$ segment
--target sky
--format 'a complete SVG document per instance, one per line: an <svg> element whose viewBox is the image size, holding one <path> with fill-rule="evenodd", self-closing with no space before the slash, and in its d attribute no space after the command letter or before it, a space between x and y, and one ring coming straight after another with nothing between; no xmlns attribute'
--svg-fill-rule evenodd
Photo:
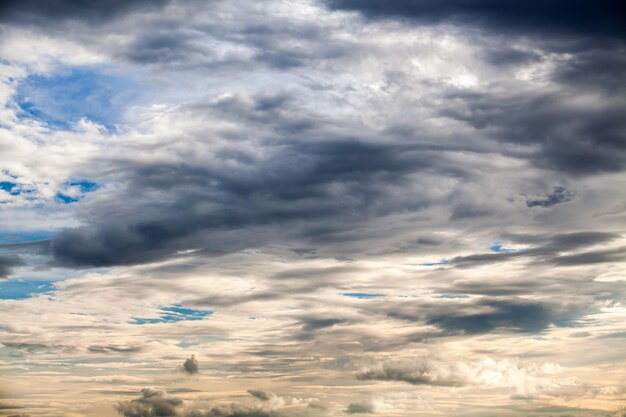
<svg viewBox="0 0 626 417"><path fill-rule="evenodd" d="M543 1L441 0L49 0L7 0L0 2L0 417L303 417L378 416L401 417L626 417L626 6L618 0Z"/></svg>

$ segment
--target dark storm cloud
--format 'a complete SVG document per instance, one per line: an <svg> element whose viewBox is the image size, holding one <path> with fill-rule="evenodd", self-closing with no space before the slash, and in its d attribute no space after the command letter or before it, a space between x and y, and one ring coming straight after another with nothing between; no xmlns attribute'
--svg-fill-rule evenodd
<svg viewBox="0 0 626 417"><path fill-rule="evenodd" d="M560 32L575 34L626 37L626 28L623 23L626 18L626 7L620 0L585 0L573 2L565 0L542 2L529 1L523 2L512 0L501 1L481 0L474 1L452 0L325 0L329 7L338 9L358 11L371 18L392 18L411 19L417 22L428 24L446 21L472 23L506 31L516 30L523 31Z"/></svg>
<svg viewBox="0 0 626 417"><path fill-rule="evenodd" d="M143 163L123 160L106 162L120 168L114 171L124 175L116 179L127 184L126 192L116 197L125 203L93 208L86 226L65 230L52 238L50 248L56 264L75 267L132 264L162 259L188 247L205 248L207 254L223 254L259 245L286 233L306 239L312 243L359 239L349 234L357 224L401 210L407 211L419 210L431 203L427 198L399 193L401 187L410 185L409 176L422 171L452 176L463 176L464 172L435 151L434 147L414 144L370 143L354 138L332 135L322 140L309 140L308 131L292 118L287 119L276 107L292 106L288 99L268 102L266 96L260 96L252 103L247 104L231 100L193 111L214 111L253 125L271 126L274 139L266 144L262 155L257 155L235 169L219 158L214 163L186 161Z"/></svg>
<svg viewBox="0 0 626 417"><path fill-rule="evenodd" d="M135 0L131 1L123 0L51 0L44 1L29 0L5 0L0 3L0 22L21 22L50 25L63 20L79 20L92 23L103 21L137 10L144 10L152 8L159 8L166 4L169 0Z"/></svg>
<svg viewBox="0 0 626 417"><path fill-rule="evenodd" d="M24 264L20 257L16 255L0 255L0 279L8 277L11 273L14 267L20 266Z"/></svg>
<svg viewBox="0 0 626 417"><path fill-rule="evenodd" d="M539 149L524 156L538 167L578 175L620 171L626 168L626 103L623 98L626 84L626 25L622 24L626 17L626 6L616 0L569 2L564 0L553 2L483 1L471 2L452 0L438 1L328 0L327 4L332 8L360 11L371 18L397 18L425 24L442 22L455 23L471 23L497 32L501 38L511 31L525 35L536 35L536 46L543 51L566 51L572 54L566 63L556 66L549 76L556 85L553 91L522 92L513 88L512 92L495 94L488 91L470 91L466 89L448 94L450 103L440 111L442 115L468 123L478 132L500 142L527 145L539 145ZM545 59L536 53L514 48L487 47L485 51L486 61L495 67L511 67ZM572 101L586 94L600 95L597 105L572 106ZM474 212L462 210L452 216L455 219Z"/></svg>
<svg viewBox="0 0 626 417"><path fill-rule="evenodd" d="M575 193L561 186L557 186L552 193L543 196L539 198L527 200L526 203L527 207L542 207L546 208L562 203L570 201L574 197Z"/></svg>
<svg viewBox="0 0 626 417"><path fill-rule="evenodd" d="M525 157L538 167L563 172L574 175L587 175L596 173L622 171L626 166L626 113L624 99L611 99L603 100L596 106L572 106L570 101L583 92L569 91L567 87L552 94L543 92L532 93L494 94L479 92L462 92L450 93L448 98L457 104L440 111L442 115L457 120L465 122L481 133L499 142L523 145L537 145L539 150L529 150Z"/></svg>

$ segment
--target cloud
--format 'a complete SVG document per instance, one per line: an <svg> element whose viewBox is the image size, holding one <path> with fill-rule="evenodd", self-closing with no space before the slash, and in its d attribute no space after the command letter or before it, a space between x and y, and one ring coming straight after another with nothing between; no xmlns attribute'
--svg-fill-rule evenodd
<svg viewBox="0 0 626 417"><path fill-rule="evenodd" d="M273 393L268 391L258 390L248 390L248 393L257 399L261 400L262 401L270 401L278 397Z"/></svg>
<svg viewBox="0 0 626 417"><path fill-rule="evenodd" d="M116 407L117 411L125 417L274 417L280 415L270 409L254 407L250 407L238 404L218 405L212 406L200 401L187 401L173 396L163 391L156 390L152 388L144 388L141 392L141 397L133 400L119 402Z"/></svg>
<svg viewBox="0 0 626 417"><path fill-rule="evenodd" d="M380 213L405 209L404 197L392 195L385 197L407 181L409 176L422 170L446 170L446 166L436 167L433 162L438 158L427 149L411 145L370 144L348 139L337 138L319 142L282 142L265 150L265 156L239 170L220 170L220 160L213 166L197 165L191 161L144 164L121 160L112 163L126 174L127 192L116 197L127 203L122 212L105 214L107 206L94 207L87 225L62 231L51 239L50 247L55 264L69 267L110 266L143 263L172 256L191 246L203 248L204 253L217 255L234 252L288 238L282 225L292 224L290 231L294 238L305 238L313 242L334 240L337 235L350 231L369 218L375 217ZM168 199L155 205L154 199L159 193L169 193Z"/></svg>
<svg viewBox="0 0 626 417"><path fill-rule="evenodd" d="M228 416L308 415L321 412L294 395L319 398L329 415L368 409L382 415L415 415L420 400L396 391L448 393L432 413L485 415L496 402L510 414L530 414L526 398L535 406L590 403L558 384L540 367L509 359L515 357L567 363L569 374L595 387L619 378L622 367L624 275L624 99L624 30L614 25L622 15L605 1L584 5L442 0L417 2L332 0L75 2L56 0L40 5L30 0L0 5L0 241L0 259L0 274L12 278L0 286L1 335L7 361L1 368L9 377L17 372L30 397L15 401L47 407L50 415L84 411L122 395L121 415ZM174 368L190 374L200 368L192 352L203 359L202 379L215 384L216 392L204 393L179 385L202 382L170 375ZM455 356L421 356L425 350L444 351L447 346ZM148 380L160 388L132 396ZM355 361L368 364L351 384ZM48 391L59 379L68 381L52 394ZM606 410L609 399L592 400Z"/></svg>
<svg viewBox="0 0 626 417"><path fill-rule="evenodd" d="M141 392L141 397L133 400L120 402L116 407L117 411L125 417L169 417L184 416L184 403L181 399L171 396L165 392L150 388L144 388Z"/></svg>
<svg viewBox="0 0 626 417"><path fill-rule="evenodd" d="M190 358L186 359L184 363L181 367L182 371L190 375L191 375L195 374L199 372L199 363L197 359L196 359L194 355L193 354Z"/></svg>
<svg viewBox="0 0 626 417"><path fill-rule="evenodd" d="M598 311L599 307L590 301L581 304L579 300L565 298L561 300L535 300L522 297L500 296L496 290L494 295L490 290L492 283L488 282L465 287L459 282L459 290L468 289L468 293L489 294L481 297L440 297L418 303L406 301L399 301L390 306L384 304L372 307L373 311L384 314L388 317L417 324L422 323L433 326L441 332L434 336L455 335L469 335L517 333L542 333L552 326L565 327L575 326L579 318Z"/></svg>
<svg viewBox="0 0 626 417"><path fill-rule="evenodd" d="M24 264L20 257L16 255L0 255L0 279L8 277L11 273L14 267L20 266L24 265Z"/></svg>
<svg viewBox="0 0 626 417"><path fill-rule="evenodd" d="M360 402L354 403L349 404L345 411L348 414L354 414L367 413L371 414L375 413L375 407L371 402L367 401Z"/></svg>
<svg viewBox="0 0 626 417"><path fill-rule="evenodd" d="M542 207L546 208L562 203L568 202L574 197L575 193L566 189L565 187L557 186L552 193L545 195L540 198L528 200L526 202L527 207Z"/></svg>
<svg viewBox="0 0 626 417"><path fill-rule="evenodd" d="M53 24L55 20L83 20L90 23L111 19L130 12L151 7L160 7L168 2L165 0L142 0L130 2L119 0L108 0L104 1L90 0L78 3L70 0L54 0L43 4L30 0L23 1L17 0L3 1L0 7L0 20L12 22L25 22L39 24Z"/></svg>
<svg viewBox="0 0 626 417"><path fill-rule="evenodd" d="M445 387L478 386L485 388L506 388L513 389L517 395L530 395L541 389L555 387L559 382L553 379L554 374L561 372L561 368L556 364L546 363L539 365L530 364L524 367L515 361L504 360L500 361L488 358L472 361L457 361L452 358L429 356L402 362L380 362L372 366L363 368L357 375L357 379L405 382L414 385L427 385Z"/></svg>
<svg viewBox="0 0 626 417"><path fill-rule="evenodd" d="M412 365L407 368L407 364L403 364L385 363L373 368L367 368L361 371L357 375L357 379L364 380L375 380L398 381L406 382L415 385L452 386L461 386L466 384L465 376L452 372L445 372L437 374L440 368L433 369L432 364L426 361L416 365Z"/></svg>
<svg viewBox="0 0 626 417"><path fill-rule="evenodd" d="M534 333L542 331L552 324L562 325L572 325L572 320L582 315L589 310L589 307L572 306L546 303L519 299L486 299L471 304L477 311L457 311L425 312L427 323L452 332L460 331L466 334L478 334L501 330L519 332Z"/></svg>
<svg viewBox="0 0 626 417"><path fill-rule="evenodd" d="M554 1L547 4L541 3L521 3L514 1L491 2L486 0L470 2L459 0L429 1L414 2L409 0L327 0L328 6L340 9L356 10L371 18L385 18L412 19L422 24L435 23L443 21L460 22L467 22L503 31L518 30L524 32L533 32L578 34L621 37L626 36L626 31L620 23L626 13L623 6L616 0L582 1L574 5L564 0Z"/></svg>
<svg viewBox="0 0 626 417"><path fill-rule="evenodd" d="M533 259L558 265L577 264L581 265L591 263L608 262L612 260L618 260L623 250L619 249L600 250L596 252L568 255L564 253L583 249L597 245L606 244L621 238L619 234L608 232L576 232L572 233L558 234L552 236L538 235L533 236L509 234L512 241L522 244L532 244L533 246L512 252L488 253L453 257L449 262L460 267L469 267L477 265L508 261L516 259Z"/></svg>

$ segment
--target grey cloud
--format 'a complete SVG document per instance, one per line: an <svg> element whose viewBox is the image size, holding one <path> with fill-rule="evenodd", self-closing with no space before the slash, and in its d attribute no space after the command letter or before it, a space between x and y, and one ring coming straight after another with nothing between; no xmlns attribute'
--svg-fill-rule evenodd
<svg viewBox="0 0 626 417"><path fill-rule="evenodd" d="M248 393L254 397L255 398L262 401L269 401L277 398L277 395L272 392L261 390L248 390Z"/></svg>
<svg viewBox="0 0 626 417"><path fill-rule="evenodd" d="M34 354L41 353L58 352L67 353L72 352L76 350L76 346L68 345L64 344L48 343L38 343L26 341L19 341L16 340L12 341L2 341L1 344L7 347L29 353Z"/></svg>
<svg viewBox="0 0 626 417"><path fill-rule="evenodd" d="M175 162L143 164L127 161L110 161L126 177L118 179L127 183L126 193L117 197L125 206L115 205L115 211L109 212L106 206L95 208L88 215L88 225L65 230L52 238L50 248L56 264L74 267L132 264L161 259L190 246L206 248L207 254L223 254L267 243L268 239L286 238L285 232L313 243L357 239L348 233L367 220L400 211L417 210L429 204L428 199L394 193L401 187L409 184L408 177L420 171L454 176L462 174L462 170L445 161L430 147L411 144L369 143L347 137L330 137L322 141L309 141L305 133L290 131L288 135L272 130L279 138L267 144L264 157L240 169L221 169L214 165ZM268 117L273 124L277 122L268 111L262 96L251 106L240 102L216 105L206 110L231 113L235 105L237 117L245 117L248 122L256 124L255 119ZM291 140L293 135L304 134L303 141ZM157 195L167 196L166 200L153 200Z"/></svg>
<svg viewBox="0 0 626 417"><path fill-rule="evenodd" d="M571 306L545 303L516 299L490 299L480 301L474 304L478 311L474 313L465 313L452 311L439 313L435 312L426 312L426 322L445 330L454 332L458 331L468 334L479 334L500 330L535 333L546 329L549 325L554 324L562 326L571 325L572 320L587 312L587 307ZM486 308L487 312L481 312L480 308Z"/></svg>
<svg viewBox="0 0 626 417"><path fill-rule="evenodd" d="M193 354L190 358L186 359L184 363L181 368L184 372L190 375L191 375L195 374L199 372L199 363L197 359L196 359L194 355Z"/></svg>
<svg viewBox="0 0 626 417"><path fill-rule="evenodd" d="M181 416L183 412L184 403L181 399L173 397L163 391L156 390L152 388L144 388L141 392L141 397L130 401L124 401L117 404L116 408L119 413L126 417L166 417Z"/></svg>
<svg viewBox="0 0 626 417"><path fill-rule="evenodd" d="M466 122L478 131L499 142L523 145L537 145L539 150L530 150L523 156L538 167L580 176L606 172L617 172L626 168L626 150L624 112L623 100L605 100L602 106L593 109L570 106L571 98L582 92L564 89L553 94L543 92L503 94L497 95L481 92L468 93L464 92L450 93L449 99L458 101L456 106L442 110L442 115L457 120Z"/></svg>
<svg viewBox="0 0 626 417"><path fill-rule="evenodd" d="M326 3L333 8L359 11L371 18L386 18L411 19L420 23L429 24L445 21L470 23L507 32L511 31L577 34L617 37L626 37L626 31L622 23L626 13L626 8L618 0L580 1L573 4L565 0L552 1L548 3L538 2L494 1L484 0L468 2L460 0L428 1L393 0L327 0Z"/></svg>
<svg viewBox="0 0 626 417"><path fill-rule="evenodd" d="M505 297L481 298L476 299L457 299L426 303L417 306L411 303L396 304L391 308L384 309L389 317L415 322L423 322L437 327L444 333L440 335L461 334L480 334L496 332L538 333L547 329L550 325L565 326L573 326L576 319L597 310L592 304L581 305L571 301L555 302L550 302L530 300L519 297Z"/></svg>
<svg viewBox="0 0 626 417"><path fill-rule="evenodd" d="M14 267L25 265L19 256L15 255L0 255L0 279L8 277L11 273Z"/></svg>
<svg viewBox="0 0 626 417"><path fill-rule="evenodd" d="M574 197L575 193L561 186L558 186L554 188L553 192L544 196L540 198L528 200L526 202L527 207L543 207L545 208L570 201Z"/></svg>
<svg viewBox="0 0 626 417"><path fill-rule="evenodd" d="M434 364L426 359L415 363L383 363L376 367L369 369L365 369L357 374L357 379L364 380L398 381L416 385L426 385L452 387L465 385L467 382L462 375L451 373L440 374L433 368Z"/></svg>
<svg viewBox="0 0 626 417"><path fill-rule="evenodd" d="M349 404L345 411L348 414L370 413L369 414L375 413L375 407L370 402L366 401L354 403Z"/></svg>
<svg viewBox="0 0 626 417"><path fill-rule="evenodd" d="M485 53L485 57L486 61L495 66L501 66L505 67L510 66L517 66L522 64L526 64L530 62L537 62L542 60L541 56L535 52L531 52L515 48L504 48L500 47L492 50L487 50Z"/></svg>
<svg viewBox="0 0 626 417"><path fill-rule="evenodd" d="M508 237L515 242L535 245L531 248L505 253L487 253L455 257L450 260L451 263L460 267L470 267L476 265L507 261L520 258L537 259L543 262L559 265L576 262L580 265L587 263L607 262L619 259L621 250L615 250L592 252L587 256L583 254L575 255L562 255L561 252L583 249L595 245L608 243L619 238L619 234L607 232L576 232L549 236L534 236L509 234Z"/></svg>
<svg viewBox="0 0 626 417"><path fill-rule="evenodd" d="M152 8L159 8L166 4L168 0L136 0L132 1L118 0L88 0L84 1L66 0L53 0L42 2L31 0L6 0L0 4L0 21L21 22L52 25L59 20L80 20L92 23L101 22L137 10L144 10Z"/></svg>
<svg viewBox="0 0 626 417"><path fill-rule="evenodd" d="M175 3L178 12L186 13L186 19L182 20L162 17L145 22L135 31L133 40L113 53L120 59L142 65L148 64L180 70L221 71L219 70L246 72L250 65L281 71L287 71L328 61L353 58L362 48L358 43L334 37L328 29L313 22L295 21L277 15L265 14L261 15L254 5L243 2L236 5L237 11L232 10L232 2L212 2L213 14L219 18L203 15L204 19L197 19L197 5L189 5L182 2ZM213 45L216 41L238 46L227 52L220 53Z"/></svg>
<svg viewBox="0 0 626 417"><path fill-rule="evenodd" d="M348 321L342 318L333 318L305 317L300 320L301 327L300 331L296 334L295 339L303 341L315 339L318 332L322 330L329 329L341 324L347 323Z"/></svg>
<svg viewBox="0 0 626 417"><path fill-rule="evenodd" d="M604 250L592 251L580 253L573 255L561 256L554 259L554 264L562 266L571 266L593 264L598 263L621 262L626 262L626 247L620 247L620 248Z"/></svg>
<svg viewBox="0 0 626 417"><path fill-rule="evenodd" d="M133 400L119 402L116 407L117 411L125 417L274 417L278 415L275 411L235 404L213 406L206 409L196 407L191 404L186 404L184 400L171 395L164 391L156 390L152 388L144 388L141 392L141 396Z"/></svg>
<svg viewBox="0 0 626 417"><path fill-rule="evenodd" d="M142 350L142 348L137 346L128 346L106 345L92 345L88 347L89 352L96 353L107 353L105 354L114 353L112 354L126 353L128 354L138 352Z"/></svg>
<svg viewBox="0 0 626 417"><path fill-rule="evenodd" d="M184 417L272 417L277 416L276 412L264 410L256 408L251 408L234 404L227 406L217 406L206 412L198 411L192 411Z"/></svg>

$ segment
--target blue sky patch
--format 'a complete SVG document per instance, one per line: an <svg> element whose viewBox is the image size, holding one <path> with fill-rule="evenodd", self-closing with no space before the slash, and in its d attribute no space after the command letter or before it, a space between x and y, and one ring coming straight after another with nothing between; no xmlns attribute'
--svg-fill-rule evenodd
<svg viewBox="0 0 626 417"><path fill-rule="evenodd" d="M159 308L162 313L158 318L133 318L131 324L142 325L148 324L169 323L184 321L194 321L201 320L213 314L214 311L185 308L178 304L172 306Z"/></svg>
<svg viewBox="0 0 626 417"><path fill-rule="evenodd" d="M71 197L67 195L61 193L57 193L56 195L56 199L59 203L64 204L68 204L73 203L78 201L80 199L77 197Z"/></svg>
<svg viewBox="0 0 626 417"><path fill-rule="evenodd" d="M77 187L82 193L86 193L96 191L100 186L99 184L86 180L82 180L78 181L71 181L66 183L66 185L74 187Z"/></svg>
<svg viewBox="0 0 626 417"><path fill-rule="evenodd" d="M30 298L38 294L49 292L54 290L54 282L35 280L0 280L0 299L7 300L17 300Z"/></svg>
<svg viewBox="0 0 626 417"><path fill-rule="evenodd" d="M12 182L6 181L1 181L0 184L0 190L2 190L12 195L19 195L20 193L19 189L17 188L17 184Z"/></svg>
<svg viewBox="0 0 626 417"><path fill-rule="evenodd" d="M501 242L496 242L489 246L490 250L496 253L509 253L517 251L514 249L504 247L504 244Z"/></svg>
<svg viewBox="0 0 626 417"><path fill-rule="evenodd" d="M17 86L16 100L21 110L20 117L36 119L45 123L50 127L62 129L68 129L82 118L86 118L109 128L120 121L124 109L133 97L137 96L138 86L130 80L126 78L106 72L102 69L89 67L66 68L50 75L30 75Z"/></svg>
<svg viewBox="0 0 626 417"><path fill-rule="evenodd" d="M361 299L370 299L374 298L383 297L385 296L385 294L375 293L343 293L342 295L344 296Z"/></svg>
<svg viewBox="0 0 626 417"><path fill-rule="evenodd" d="M28 232L8 231L0 231L0 244L12 244L45 240L48 239L56 233L52 231L32 231Z"/></svg>
<svg viewBox="0 0 626 417"><path fill-rule="evenodd" d="M82 198L84 194L95 191L100 188L100 184L91 181L85 180L78 181L69 181L63 184L67 190L63 192L59 192L55 195L57 202L63 204L67 204L74 203L78 201Z"/></svg>

